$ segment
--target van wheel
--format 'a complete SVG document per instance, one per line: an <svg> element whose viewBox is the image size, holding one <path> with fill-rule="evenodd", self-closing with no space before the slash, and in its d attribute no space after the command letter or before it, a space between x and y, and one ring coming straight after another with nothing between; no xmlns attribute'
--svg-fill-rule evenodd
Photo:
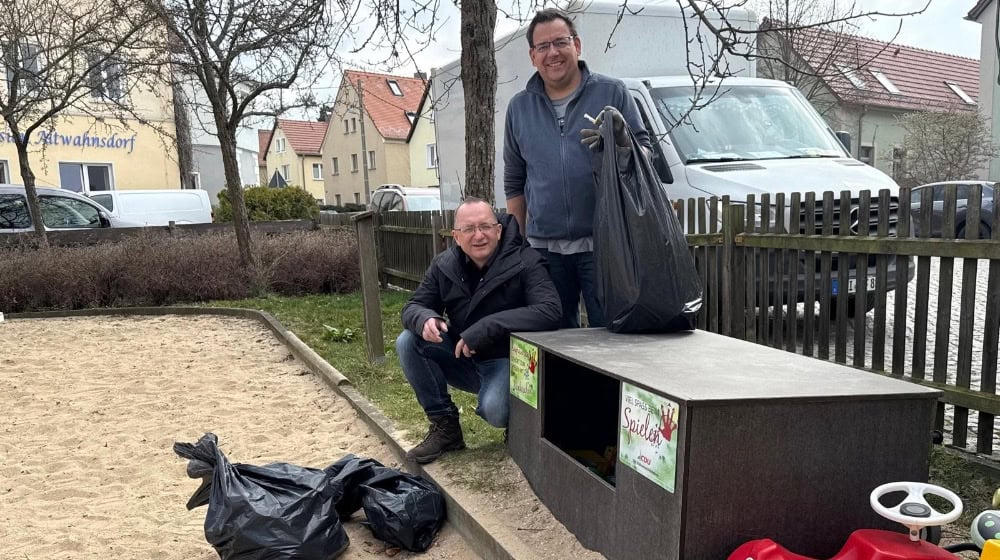
<svg viewBox="0 0 1000 560"><path fill-rule="evenodd" d="M835 321L837 318L838 306L839 305L838 296L831 297L829 316L831 321ZM855 305L856 297L853 295L849 295L847 303L847 318L854 318L856 314ZM865 309L865 314L875 308L875 294L869 293L866 294Z"/></svg>
<svg viewBox="0 0 1000 560"><path fill-rule="evenodd" d="M984 240L991 239L991 229L989 225L984 223L980 223L979 228L977 239ZM959 229L955 238L962 239L966 238L966 224L963 224Z"/></svg>

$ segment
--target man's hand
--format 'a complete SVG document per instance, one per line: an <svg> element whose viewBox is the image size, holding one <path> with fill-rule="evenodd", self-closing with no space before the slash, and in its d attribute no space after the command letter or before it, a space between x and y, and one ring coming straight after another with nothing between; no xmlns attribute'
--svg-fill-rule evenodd
<svg viewBox="0 0 1000 560"><path fill-rule="evenodd" d="M614 131L615 142L620 147L630 147L629 139L625 129L625 122L621 113L614 107L610 106L606 106L602 112L593 120L594 128L584 129L580 131L582 143L594 152L603 149L600 127L604 126L605 119L609 119Z"/></svg>
<svg viewBox="0 0 1000 560"><path fill-rule="evenodd" d="M456 346L455 351L455 357L459 359L462 355L467 358L471 358L476 352L470 348L464 340L465 339L460 339Z"/></svg>
<svg viewBox="0 0 1000 560"><path fill-rule="evenodd" d="M423 326L422 337L425 341L429 342L438 343L444 341L440 334L443 332L447 332L448 328L446 322L440 318L434 317L427 320Z"/></svg>

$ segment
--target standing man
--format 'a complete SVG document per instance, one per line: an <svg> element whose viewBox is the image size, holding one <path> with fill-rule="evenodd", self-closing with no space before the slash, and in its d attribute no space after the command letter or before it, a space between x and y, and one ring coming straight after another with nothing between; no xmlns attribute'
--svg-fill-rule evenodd
<svg viewBox="0 0 1000 560"><path fill-rule="evenodd" d="M563 311L562 328L579 328L579 300L582 293L590 326L605 326L605 319L597 298L592 234L596 200L594 172L591 150L601 149L596 127L586 116L613 120L617 146L630 152L630 143L623 124L628 123L640 144L649 149L650 141L636 105L623 82L591 71L580 58L581 43L572 21L561 11L552 8L539 11L528 26L527 36L531 60L537 71L529 80L525 89L512 98L506 113L504 156L504 180L508 211L515 216L530 244L546 258L552 278L558 290Z"/></svg>
<svg viewBox="0 0 1000 560"><path fill-rule="evenodd" d="M403 371L430 421L430 429L423 441L407 453L407 459L422 464L431 462L443 453L465 447L457 409L448 392L448 385L478 395L477 414L494 427L507 427L509 407L509 333L513 331L537 331L558 329L560 314L559 297L538 253L524 244L513 217L505 215L501 223L488 203L469 197L456 209L453 233L457 246L435 256L422 282L402 311L403 333L397 338L396 347Z"/></svg>

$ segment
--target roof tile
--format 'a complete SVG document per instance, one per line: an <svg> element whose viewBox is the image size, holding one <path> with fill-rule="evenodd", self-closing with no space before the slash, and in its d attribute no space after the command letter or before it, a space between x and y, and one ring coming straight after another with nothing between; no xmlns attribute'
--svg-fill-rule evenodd
<svg viewBox="0 0 1000 560"><path fill-rule="evenodd" d="M362 82L364 102L367 112L382 137L387 139L406 140L412 125L405 113L417 111L427 83L425 79L349 70L345 72L344 79L356 87L359 80ZM390 80L395 81L403 95L399 96L394 94L389 85Z"/></svg>
<svg viewBox="0 0 1000 560"><path fill-rule="evenodd" d="M282 119L278 119L277 126L282 129L296 155L321 155L321 147L329 122L315 121L305 121Z"/></svg>
<svg viewBox="0 0 1000 560"><path fill-rule="evenodd" d="M272 130L268 129L258 129L259 150L258 153L258 164L262 166L266 164L266 154L272 135Z"/></svg>

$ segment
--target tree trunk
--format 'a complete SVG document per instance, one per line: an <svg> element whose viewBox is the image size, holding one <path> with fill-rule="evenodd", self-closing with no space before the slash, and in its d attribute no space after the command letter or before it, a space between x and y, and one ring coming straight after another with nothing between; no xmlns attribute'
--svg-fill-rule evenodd
<svg viewBox="0 0 1000 560"><path fill-rule="evenodd" d="M15 140L15 144L20 168L22 181L25 187L28 206L39 247L48 248L47 234L42 217L40 205L35 183L35 175L30 166L28 155L28 141L26 136L23 140ZM11 127L14 138L20 138L20 134L16 127Z"/></svg>
<svg viewBox="0 0 1000 560"><path fill-rule="evenodd" d="M462 0L461 5L461 76L465 99L466 159L466 184L463 194L480 198L495 207L494 155L495 151L495 120L496 66L493 38L496 22L496 0Z"/></svg>
<svg viewBox="0 0 1000 560"><path fill-rule="evenodd" d="M235 131L231 130L223 123L217 123L218 134L222 156L228 194L232 206L233 220L239 251L241 264L249 269L255 280L260 272L259 264L250 231L249 223L240 178L236 147Z"/></svg>

